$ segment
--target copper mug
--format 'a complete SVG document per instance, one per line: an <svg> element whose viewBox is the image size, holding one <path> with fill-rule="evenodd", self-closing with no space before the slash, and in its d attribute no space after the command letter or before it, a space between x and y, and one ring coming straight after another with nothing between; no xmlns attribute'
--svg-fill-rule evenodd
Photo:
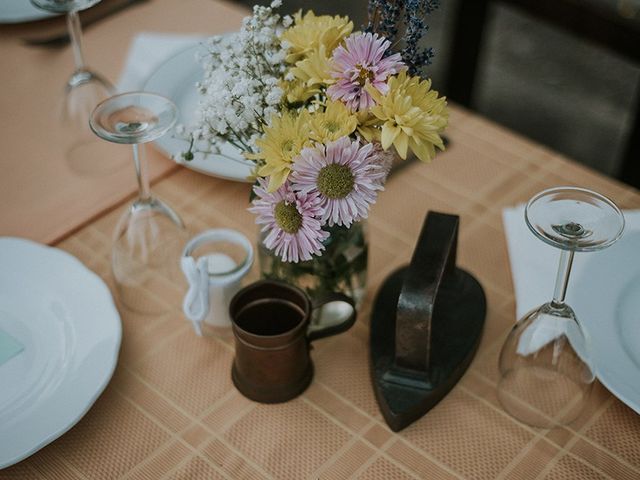
<svg viewBox="0 0 640 480"><path fill-rule="evenodd" d="M280 281L262 280L249 285L241 290L232 298L229 309L235 341L235 356L232 369L232 379L237 389L247 398L264 403L278 403L287 401L301 394L309 385L313 376L313 365L309 354L311 341L347 331L354 323L356 318L355 302L348 296L338 293L331 293L314 305L305 292L298 288ZM332 302L345 302L350 309L346 319L325 327L310 329L310 322L313 311Z"/></svg>

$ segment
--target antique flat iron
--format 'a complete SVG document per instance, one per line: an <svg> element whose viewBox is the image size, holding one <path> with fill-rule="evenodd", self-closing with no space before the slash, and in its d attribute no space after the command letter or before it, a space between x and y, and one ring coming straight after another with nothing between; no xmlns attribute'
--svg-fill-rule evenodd
<svg viewBox="0 0 640 480"><path fill-rule="evenodd" d="M434 212L428 212L409 267L400 268L387 278L377 294L371 316L370 335L371 375L377 401L387 423L393 431L399 431L424 415L442 399L456 384L468 367L480 342L486 313L486 300L482 287L471 274L456 267L456 254L459 216Z"/></svg>

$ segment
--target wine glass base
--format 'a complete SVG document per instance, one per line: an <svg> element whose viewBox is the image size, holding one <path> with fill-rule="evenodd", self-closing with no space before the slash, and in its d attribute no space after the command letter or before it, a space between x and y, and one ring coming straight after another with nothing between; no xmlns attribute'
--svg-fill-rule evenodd
<svg viewBox="0 0 640 480"><path fill-rule="evenodd" d="M151 142L159 138L169 131L175 124L178 114L177 108L172 101L160 95L147 92L129 92L113 96L96 107L91 116L90 125L96 135L110 142L132 145Z"/></svg>
<svg viewBox="0 0 640 480"><path fill-rule="evenodd" d="M575 420L583 410L588 400L592 383L587 389L561 373L538 366L529 366L515 369L504 374L498 385L498 397L501 404L506 411L515 418L528 425L540 428L552 428L569 424Z"/></svg>
<svg viewBox="0 0 640 480"><path fill-rule="evenodd" d="M555 187L541 192L533 197L528 203L525 210L525 221L534 235L549 245L565 250L578 251L595 251L604 249L617 241L620 237L624 229L624 217L622 213L612 200L598 193L586 189L574 187Z"/></svg>

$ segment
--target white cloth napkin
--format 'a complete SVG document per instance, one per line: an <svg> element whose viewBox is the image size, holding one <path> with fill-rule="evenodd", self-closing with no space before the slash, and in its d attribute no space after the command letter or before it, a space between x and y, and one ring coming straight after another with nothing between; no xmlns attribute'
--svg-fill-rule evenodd
<svg viewBox="0 0 640 480"><path fill-rule="evenodd" d="M145 32L137 34L131 44L126 62L118 83L118 92L141 90L149 76L167 59L183 50L196 44L204 39L206 35L184 35L160 33Z"/></svg>
<svg viewBox="0 0 640 480"><path fill-rule="evenodd" d="M503 220L507 242L516 300L517 320L532 309L552 299L558 264L560 250L550 246L535 237L527 227L524 218L524 205L503 209ZM575 254L567 295L567 302L575 311L579 318L581 309L574 296L571 287L583 273L584 255L608 255L616 257L616 249L610 248L599 252L579 253ZM624 235L632 231L640 231L640 211L623 211L626 223ZM630 260L624 258L610 258L615 262L624 262Z"/></svg>

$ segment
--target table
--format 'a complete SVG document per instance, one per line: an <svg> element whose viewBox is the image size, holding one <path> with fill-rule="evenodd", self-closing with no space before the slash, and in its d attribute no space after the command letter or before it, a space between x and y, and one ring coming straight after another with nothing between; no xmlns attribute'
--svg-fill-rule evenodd
<svg viewBox="0 0 640 480"><path fill-rule="evenodd" d="M640 193L593 172L461 108L452 105L449 149L430 165L412 164L390 179L369 220L371 245L368 295L356 325L345 334L316 342L312 355L316 368L315 381L301 397L282 405L261 405L247 400L236 391L229 378L234 346L231 339L197 338L179 310L183 286L167 282L157 300L166 304L168 313L155 317L137 316L121 308L123 339L118 367L110 384L85 417L70 431L28 459L0 473L1 479L185 478L248 479L459 479L614 478L631 479L640 478L640 418L598 384L587 411L572 427L548 431L524 426L511 419L499 406L495 392L498 351L515 317L514 300L500 209L526 200L534 193L551 185L576 184L607 194L625 208L640 208ZM423 418L397 435L386 428L376 405L368 374L368 312L373 294L390 271L408 262L427 209L461 215L458 263L478 277L487 292L488 310L483 340L471 367L451 393ZM173 166L153 189L179 211L192 231L224 226L240 230L254 239L253 216L246 211L249 185L218 180ZM124 206L117 202L76 231L72 226L57 246L73 254L113 286L109 268L111 233ZM119 20L138 29L169 28L159 20L161 6L183 5L201 26L205 11L214 18L218 8L234 9L214 1L154 2L114 18L111 29ZM105 24L86 35L95 48L109 40Z"/></svg>

